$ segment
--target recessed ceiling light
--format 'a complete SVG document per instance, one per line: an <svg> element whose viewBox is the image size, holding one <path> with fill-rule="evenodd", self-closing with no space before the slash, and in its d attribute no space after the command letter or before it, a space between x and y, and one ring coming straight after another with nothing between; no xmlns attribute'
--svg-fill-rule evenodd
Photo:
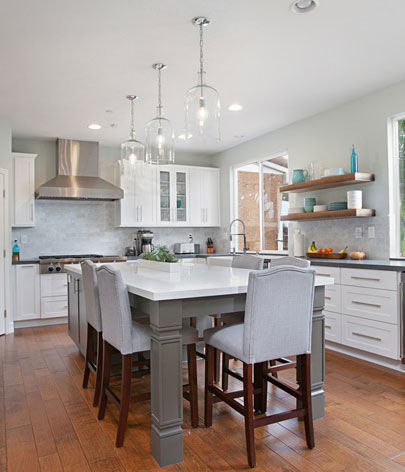
<svg viewBox="0 0 405 472"><path fill-rule="evenodd" d="M318 5L318 0L296 0L291 4L290 8L292 12L299 14L308 13L314 10Z"/></svg>
<svg viewBox="0 0 405 472"><path fill-rule="evenodd" d="M243 109L243 106L237 103L233 104L228 107L228 110L233 111L239 111Z"/></svg>
<svg viewBox="0 0 405 472"><path fill-rule="evenodd" d="M186 137L184 133L179 135L178 134L178 139L185 140L186 140ZM187 139L190 139L192 136L192 134L189 134L187 137Z"/></svg>
<svg viewBox="0 0 405 472"><path fill-rule="evenodd" d="M94 123L93 124L89 124L88 127L89 129L94 130L98 130L102 128L102 126L98 124Z"/></svg>
<svg viewBox="0 0 405 472"><path fill-rule="evenodd" d="M118 126L119 125L115 123L111 123L110 126L112 128L117 128Z"/></svg>

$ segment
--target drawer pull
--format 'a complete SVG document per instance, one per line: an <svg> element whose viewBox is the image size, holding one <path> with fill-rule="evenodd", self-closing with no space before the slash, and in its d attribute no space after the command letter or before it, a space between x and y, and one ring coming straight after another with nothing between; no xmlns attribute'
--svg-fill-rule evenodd
<svg viewBox="0 0 405 472"><path fill-rule="evenodd" d="M331 276L332 275L328 274L317 273L318 276L331 277Z"/></svg>
<svg viewBox="0 0 405 472"><path fill-rule="evenodd" d="M357 336L366 338L378 341L382 341L382 339L378 337L371 336L360 333L354 332L352 332L352 334Z"/></svg>
<svg viewBox="0 0 405 472"><path fill-rule="evenodd" d="M65 305L64 308L68 308L68 305Z"/></svg>
<svg viewBox="0 0 405 472"><path fill-rule="evenodd" d="M359 277L361 276L351 276L352 279L362 280L375 281L380 281L380 279L378 278L361 277Z"/></svg>
<svg viewBox="0 0 405 472"><path fill-rule="evenodd" d="M328 296L323 297L328 300L331 300L331 298L332 297Z"/></svg>
<svg viewBox="0 0 405 472"><path fill-rule="evenodd" d="M332 326L330 325L325 325L325 328L332 329Z"/></svg>
<svg viewBox="0 0 405 472"><path fill-rule="evenodd" d="M356 304L361 305L370 306L378 308L381 308L381 305L380 304L366 303L368 302L354 301L353 299L352 304Z"/></svg>
<svg viewBox="0 0 405 472"><path fill-rule="evenodd" d="M63 284L63 286L68 286L67 282L66 284Z"/></svg>

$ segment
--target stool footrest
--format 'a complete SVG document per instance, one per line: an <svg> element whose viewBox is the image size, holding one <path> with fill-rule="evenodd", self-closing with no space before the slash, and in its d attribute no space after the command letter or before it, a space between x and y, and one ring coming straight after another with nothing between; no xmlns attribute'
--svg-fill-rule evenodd
<svg viewBox="0 0 405 472"><path fill-rule="evenodd" d="M293 418L302 417L306 416L306 410L304 408L300 409L288 410L288 411L266 416L259 418L253 419L253 427L255 428L271 424L280 422L281 421L285 421Z"/></svg>
<svg viewBox="0 0 405 472"><path fill-rule="evenodd" d="M280 380L267 374L264 374L264 378L269 382L298 399L302 399L302 392L296 389L295 389L283 381Z"/></svg>

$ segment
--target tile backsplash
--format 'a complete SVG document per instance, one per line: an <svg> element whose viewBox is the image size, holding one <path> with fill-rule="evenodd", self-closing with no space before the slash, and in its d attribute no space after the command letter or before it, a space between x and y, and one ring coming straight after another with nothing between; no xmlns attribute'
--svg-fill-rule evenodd
<svg viewBox="0 0 405 472"><path fill-rule="evenodd" d="M348 245L348 252L353 251L364 251L367 255L367 259L389 259L390 255L389 240L389 216L379 216L371 218L367 218L315 221L292 223L289 224L289 252L293 255L293 244L294 234L297 229L301 230L305 237L305 249L314 241L315 241L318 248L323 248L332 247L336 252ZM368 227L374 227L375 237L370 239L368 232ZM356 238L356 228L361 228L362 238Z"/></svg>
<svg viewBox="0 0 405 472"><path fill-rule="evenodd" d="M124 254L125 247L133 245L133 236L139 228L115 228L115 215L116 205L112 202L58 201L37 201L35 202L36 226L32 228L13 228L12 237L19 242L22 260L46 254L68 254L79 253ZM223 232L218 228L151 228L155 234L154 244L165 244L172 250L175 242L186 242L189 233L193 234L194 242L201 245L201 252L206 252L206 242L208 237L212 237L215 245ZM21 235L26 235L27 243L21 244Z"/></svg>

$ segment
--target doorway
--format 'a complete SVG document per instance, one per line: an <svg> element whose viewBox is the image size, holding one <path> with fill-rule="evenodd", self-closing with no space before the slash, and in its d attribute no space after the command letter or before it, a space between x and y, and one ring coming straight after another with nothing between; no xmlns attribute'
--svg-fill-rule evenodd
<svg viewBox="0 0 405 472"><path fill-rule="evenodd" d="M6 170L0 169L0 336L6 333L6 318L8 310L8 276L7 251L9 235L8 212L8 198L7 179L8 175Z"/></svg>

